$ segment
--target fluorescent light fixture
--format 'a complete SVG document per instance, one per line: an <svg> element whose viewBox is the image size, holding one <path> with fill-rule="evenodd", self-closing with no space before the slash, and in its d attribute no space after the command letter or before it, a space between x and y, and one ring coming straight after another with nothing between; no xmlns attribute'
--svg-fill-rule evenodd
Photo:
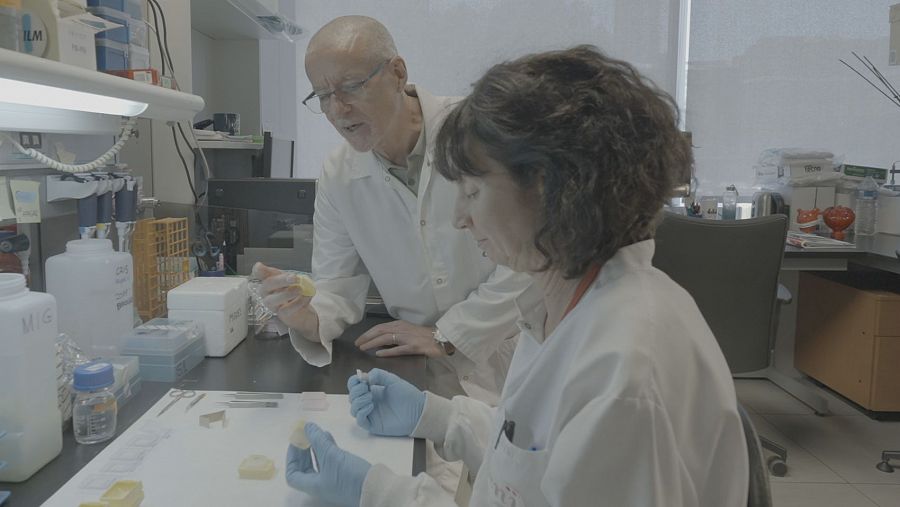
<svg viewBox="0 0 900 507"><path fill-rule="evenodd" d="M0 102L32 106L132 117L137 116L144 112L148 107L147 103L139 102L50 86L8 79L0 77L0 90L4 90L0 96Z"/></svg>

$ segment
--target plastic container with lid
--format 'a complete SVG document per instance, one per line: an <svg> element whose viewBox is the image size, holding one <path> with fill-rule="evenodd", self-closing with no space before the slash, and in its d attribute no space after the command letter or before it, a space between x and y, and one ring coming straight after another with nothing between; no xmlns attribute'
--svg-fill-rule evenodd
<svg viewBox="0 0 900 507"><path fill-rule="evenodd" d="M104 71L116 71L129 70L129 45L110 40L98 39L95 41L96 49L97 70Z"/></svg>
<svg viewBox="0 0 900 507"><path fill-rule="evenodd" d="M58 401L55 341L57 334L57 311L55 298L47 294L29 291L22 274L0 273L0 387L0 432L6 432L5 438L0 439L0 459L8 464L0 472L0 482L18 482L26 480L39 469L59 454L62 448L62 429Z"/></svg>
<svg viewBox="0 0 900 507"><path fill-rule="evenodd" d="M150 69L150 51L144 48L130 44L128 54L129 52L128 64L131 70L145 69Z"/></svg>
<svg viewBox="0 0 900 507"><path fill-rule="evenodd" d="M134 327L133 283L132 259L130 254L114 251L110 239L86 239L67 242L65 253L51 257L46 262L46 291L55 296L59 309L59 330L69 335L89 357L111 357L119 355L119 338Z"/></svg>
<svg viewBox="0 0 900 507"><path fill-rule="evenodd" d="M139 326L122 337L122 353L127 356L138 356L142 378L148 381L156 381L175 382L201 362L205 353L202 324L192 321L157 318Z"/></svg>
<svg viewBox="0 0 900 507"><path fill-rule="evenodd" d="M87 0L87 5L90 7L105 7L126 14L131 18L137 20L143 20L143 13L142 2L145 0Z"/></svg>
<svg viewBox="0 0 900 507"><path fill-rule="evenodd" d="M167 301L169 318L199 321L204 326L206 355L216 357L225 356L246 337L248 329L247 320L247 311L249 296L247 279L242 277L202 277L192 279L168 292Z"/></svg>
<svg viewBox="0 0 900 507"><path fill-rule="evenodd" d="M149 33L148 26L145 22L137 20L131 20L128 25L129 35L129 46L137 46L149 50Z"/></svg>
<svg viewBox="0 0 900 507"><path fill-rule="evenodd" d="M97 33L94 37L98 40L110 40L125 44L129 44L129 25L132 18L120 10L114 9L107 7L100 6L96 7L89 7L88 10L93 15L121 26L120 28L114 28Z"/></svg>
<svg viewBox="0 0 900 507"><path fill-rule="evenodd" d="M105 441L113 437L116 429L117 415L117 404L116 397L113 391L114 379L114 368L109 362L96 362L77 367L74 371L73 388L76 393L73 409L73 431L76 441L83 444L92 444Z"/></svg>

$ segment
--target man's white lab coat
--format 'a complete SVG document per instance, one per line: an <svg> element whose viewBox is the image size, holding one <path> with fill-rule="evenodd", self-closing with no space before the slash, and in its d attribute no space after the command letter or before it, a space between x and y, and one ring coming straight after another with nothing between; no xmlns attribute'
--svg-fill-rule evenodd
<svg viewBox="0 0 900 507"><path fill-rule="evenodd" d="M457 188L433 169L434 136L455 98L435 97L411 85L406 92L418 97L422 108L426 150L419 180L418 197L384 169L372 152L359 153L346 142L327 159L316 189L312 269L318 292L310 303L318 314L321 343L308 341L293 329L290 333L293 345L307 362L319 366L330 363L333 340L341 335L346 327L362 320L370 279L374 281L391 316L422 326L436 325L458 351L453 357L430 361L430 389L450 395L458 393L460 384L468 395L495 405L515 346L517 312L513 301L530 282L530 277L496 265L482 254L469 234L453 227L453 212Z"/></svg>
<svg viewBox="0 0 900 507"><path fill-rule="evenodd" d="M447 400L428 393L424 413L412 436L432 439L438 452L448 459L462 459L476 476L470 506L540 506L745 507L749 476L747 451L731 375L716 341L689 294L651 264L655 244L650 240L623 248L603 266L598 278L577 306L545 340L542 331L546 313L540 291L534 286L519 297L521 335L498 408L462 396ZM453 500L426 475L400 477L382 465L374 465L365 479L360 506L453 506ZM515 421L512 442L500 431L504 421Z"/></svg>

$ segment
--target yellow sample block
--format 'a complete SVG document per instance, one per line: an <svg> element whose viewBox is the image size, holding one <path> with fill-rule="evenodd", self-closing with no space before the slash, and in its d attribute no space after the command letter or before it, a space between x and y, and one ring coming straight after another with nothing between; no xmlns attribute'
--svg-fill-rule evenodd
<svg viewBox="0 0 900 507"><path fill-rule="evenodd" d="M100 498L100 504L110 507L138 507L144 498L143 490L141 481L127 480L120 480L113 484Z"/></svg>
<svg viewBox="0 0 900 507"><path fill-rule="evenodd" d="M315 285L312 279L305 275L299 274L296 277L296 282L291 286L295 286L300 289L303 296L307 297L311 297L316 294L316 290Z"/></svg>
<svg viewBox="0 0 900 507"><path fill-rule="evenodd" d="M239 476L241 479L264 480L270 480L275 474L275 467L273 461L266 456L258 455L251 455L243 459L239 467Z"/></svg>
<svg viewBox="0 0 900 507"><path fill-rule="evenodd" d="M293 432L290 437L291 444L301 449L306 449L310 447L310 444L305 431L306 419L299 419Z"/></svg>

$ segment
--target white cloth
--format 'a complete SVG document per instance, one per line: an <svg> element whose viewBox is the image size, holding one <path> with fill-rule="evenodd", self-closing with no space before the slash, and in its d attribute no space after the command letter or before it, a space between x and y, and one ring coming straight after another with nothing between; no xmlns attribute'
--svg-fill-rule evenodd
<svg viewBox="0 0 900 507"><path fill-rule="evenodd" d="M359 153L346 142L327 159L316 189L312 270L318 292L310 302L318 315L321 342L311 342L292 329L290 333L292 344L306 361L318 367L331 363L332 342L350 325L362 320L370 280L375 283L391 316L419 325L436 325L458 351L453 357L440 359L431 371L441 372L438 377L429 379L429 389L446 394L459 393L460 384L467 394L496 404L515 345L517 311L513 300L530 284L530 277L497 266L485 257L467 232L455 229L452 222L457 186L432 169L434 137L454 99L434 97L420 88L410 87L407 92L418 97L422 109L426 151L419 179L418 198L386 171L371 152Z"/></svg>
<svg viewBox="0 0 900 507"><path fill-rule="evenodd" d="M603 266L599 276L582 300L545 342L542 332L545 310L540 292L530 288L518 299L523 330L498 409L462 396L447 400L428 393L423 416L413 435L434 440L436 449L448 459L461 459L477 475L470 506L680 506L745 507L748 484L748 458L732 378L718 345L689 294L650 264L655 246L652 239L623 248ZM400 477L379 464L370 470L363 487L362 506L454 505L451 499L426 475ZM499 430L504 419L516 422L512 443Z"/></svg>

